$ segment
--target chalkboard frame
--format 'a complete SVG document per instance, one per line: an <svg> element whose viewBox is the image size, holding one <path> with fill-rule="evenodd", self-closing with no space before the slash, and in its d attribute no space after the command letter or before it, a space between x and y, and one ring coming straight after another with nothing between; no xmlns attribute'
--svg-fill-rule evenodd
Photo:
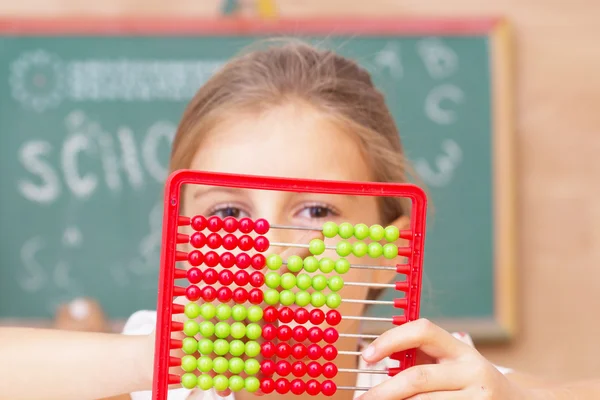
<svg viewBox="0 0 600 400"><path fill-rule="evenodd" d="M494 316L490 319L435 320L443 327L449 330L468 330L476 341L494 341L511 339L515 334L517 327L516 259L517 253L515 192L514 129L512 57L510 37L510 26L505 19L497 17L469 18L421 18L405 17L383 18L343 18L277 19L269 20L234 18L201 19L197 18L88 18L63 17L59 18L0 18L0 35L9 36L43 35L47 36L64 35L142 35L249 35L253 34L274 35L346 34L358 36L381 35L417 35L484 36L489 38L492 99L493 188L494 258ZM372 329L376 332L381 332L383 326L374 324Z"/></svg>

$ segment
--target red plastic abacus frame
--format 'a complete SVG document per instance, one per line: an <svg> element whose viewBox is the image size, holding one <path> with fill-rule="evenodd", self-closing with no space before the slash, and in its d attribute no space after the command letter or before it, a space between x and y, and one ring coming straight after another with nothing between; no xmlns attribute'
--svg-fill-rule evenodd
<svg viewBox="0 0 600 400"><path fill-rule="evenodd" d="M362 196L389 197L403 197L411 200L410 230L401 232L401 237L408 240L410 252L406 256L408 263L396 265L398 273L406 275L406 280L397 282L396 289L406 293L404 305L405 309L404 315L393 317L393 324L399 325L419 318L422 273L426 222L427 199L423 190L412 184L310 180L218 173L188 170L179 170L171 174L166 182L164 203L162 244L159 276L154 370L152 399L157 400L166 400L169 385L179 383L179 376L168 374L171 363L170 351L173 347L172 339L175 290L176 271L178 237L178 227L189 223L189 217L180 216L180 195L183 184L264 190ZM415 349L394 353L391 358L399 362L399 367L390 369L389 374L393 375L415 364Z"/></svg>

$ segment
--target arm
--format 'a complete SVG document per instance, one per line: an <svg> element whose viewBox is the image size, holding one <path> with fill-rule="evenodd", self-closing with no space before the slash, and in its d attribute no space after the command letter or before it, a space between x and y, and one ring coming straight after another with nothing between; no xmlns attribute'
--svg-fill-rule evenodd
<svg viewBox="0 0 600 400"><path fill-rule="evenodd" d="M66 400L95 399L142 390L149 390L151 385L153 344L152 336L131 336L115 334L91 333L25 328L0 328L0 399L22 400L20 399L55 399Z"/></svg>

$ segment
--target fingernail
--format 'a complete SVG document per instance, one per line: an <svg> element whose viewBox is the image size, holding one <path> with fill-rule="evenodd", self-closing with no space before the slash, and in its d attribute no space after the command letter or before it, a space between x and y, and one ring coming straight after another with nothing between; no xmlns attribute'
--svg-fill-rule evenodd
<svg viewBox="0 0 600 400"><path fill-rule="evenodd" d="M368 348L364 350L362 355L365 360L368 361L368 360L373 358L375 354L375 348L372 344L367 347Z"/></svg>

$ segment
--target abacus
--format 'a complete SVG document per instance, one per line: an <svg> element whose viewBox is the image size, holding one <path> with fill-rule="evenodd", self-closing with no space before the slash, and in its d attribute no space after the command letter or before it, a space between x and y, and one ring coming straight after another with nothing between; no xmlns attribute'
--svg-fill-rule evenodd
<svg viewBox="0 0 600 400"><path fill-rule="evenodd" d="M372 339L378 336L336 331L336 326L344 319L400 325L419 318L422 267L425 235L426 197L420 187L410 184L308 180L181 170L171 174L166 183L163 222L163 233L159 279L153 393L153 400L166 400L169 387L209 389L283 394L287 393L332 396L339 390L369 390L361 387L336 385L335 378L340 373L361 373L394 375L415 364L415 349L394 354L389 358L398 361L398 366L384 370L339 369L335 360L340 355L359 356L360 352L335 347L339 337ZM410 229L404 230L389 226L326 222L320 227L274 225L262 218L255 219L197 215L188 216L180 215L180 193L183 185L201 185L215 187L360 196L403 197L411 200ZM395 283L345 282L342 276L353 268L391 270L406 278ZM307 243L289 243L270 241L266 235L277 229L318 230L324 238L339 239L335 245L326 245L324 240L314 239ZM396 289L401 295L392 301L341 298L339 292L344 285ZM358 315L341 315L337 309L342 302L389 305L400 312L390 318L369 317ZM274 248L306 248L311 255L303 258L294 254L284 259ZM352 264L345 258L351 255L366 260L384 257L389 265ZM185 297L188 302L184 306L173 301L178 297ZM336 254L336 259L322 256L326 249ZM173 350L182 351L183 356L172 356ZM408 245L398 246L399 239Z"/></svg>

